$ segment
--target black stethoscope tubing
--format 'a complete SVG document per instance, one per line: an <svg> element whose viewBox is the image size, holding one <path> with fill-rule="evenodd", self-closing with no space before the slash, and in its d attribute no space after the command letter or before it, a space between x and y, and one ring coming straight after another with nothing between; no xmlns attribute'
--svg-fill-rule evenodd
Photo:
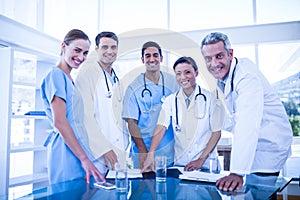
<svg viewBox="0 0 300 200"><path fill-rule="evenodd" d="M105 79L107 89L107 93L108 92L106 96L109 98L113 97L112 96L112 94L108 84L108 82L106 74L103 68L101 68L103 72ZM119 82L119 79L116 74L113 68L112 67L111 71L114 76L113 81L114 79L114 83Z"/></svg>
<svg viewBox="0 0 300 200"><path fill-rule="evenodd" d="M234 79L236 67L238 63L238 59L235 57L236 62L235 66L233 70L231 82L231 92L233 92L234 86L234 82L233 84L234 80Z"/></svg>
<svg viewBox="0 0 300 200"><path fill-rule="evenodd" d="M152 93L147 87L145 75L145 72L144 75L143 79L144 83L144 90L143 88L141 95L143 99L144 97L144 93L147 92L149 93L150 97L152 97ZM160 72L162 79L162 87L163 97L165 97L165 91L164 76L163 74L160 70Z"/></svg>
<svg viewBox="0 0 300 200"><path fill-rule="evenodd" d="M179 92L178 90L175 97L175 112L176 122L175 129L178 133L179 132L181 131L181 127L179 126L178 117L178 101L177 96ZM202 93L201 88L198 84L199 91L198 94L195 95L195 101L196 101L198 96L203 96L205 102L205 104L207 100L205 95Z"/></svg>

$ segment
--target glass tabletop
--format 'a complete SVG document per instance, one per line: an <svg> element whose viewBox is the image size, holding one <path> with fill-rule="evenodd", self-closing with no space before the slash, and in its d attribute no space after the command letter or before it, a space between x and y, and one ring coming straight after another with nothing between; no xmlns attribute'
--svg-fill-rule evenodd
<svg viewBox="0 0 300 200"><path fill-rule="evenodd" d="M214 183L210 183L198 181L187 181L172 177L167 178L166 182L156 182L152 175L147 174L143 179L133 179L129 180L129 184L128 191L124 193L117 192L115 189L110 190L99 188L94 188L93 183L88 184L82 179L64 182L48 186L48 187L33 191L32 193L18 199L20 200L39 199L209 199L215 200L222 199L269 199L276 198L276 193L281 191L288 185L291 180L290 178L278 177L263 177L255 176L251 177L247 176L242 190L231 192L223 192L217 189Z"/></svg>

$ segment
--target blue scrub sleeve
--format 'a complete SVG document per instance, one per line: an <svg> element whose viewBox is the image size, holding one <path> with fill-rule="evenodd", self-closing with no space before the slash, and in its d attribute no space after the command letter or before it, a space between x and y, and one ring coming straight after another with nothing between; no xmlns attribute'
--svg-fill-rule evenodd
<svg viewBox="0 0 300 200"><path fill-rule="evenodd" d="M139 107L138 102L133 89L131 88L133 87L128 87L125 94L124 99L123 111L122 116L124 119L129 118L137 120L139 119L139 115L140 111Z"/></svg>
<svg viewBox="0 0 300 200"><path fill-rule="evenodd" d="M66 85L67 87L66 78L67 78L65 74L60 70L53 70L49 77L48 82L48 84L47 82L49 88L46 90L47 100L48 98L50 105L52 101L54 97L55 96L59 97L62 99L66 102L67 95L66 92Z"/></svg>

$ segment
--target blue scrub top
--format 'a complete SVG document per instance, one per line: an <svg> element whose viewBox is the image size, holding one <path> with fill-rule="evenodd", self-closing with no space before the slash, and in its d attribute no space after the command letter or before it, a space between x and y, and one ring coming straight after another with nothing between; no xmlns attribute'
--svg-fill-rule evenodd
<svg viewBox="0 0 300 200"><path fill-rule="evenodd" d="M58 131L53 125L53 120L52 111L50 106L54 96L58 97L62 99L66 102L66 116L70 124L74 131L75 135L77 135L76 132L73 114L73 103L72 105L73 91L74 87L72 82L62 70L56 67L55 66L47 75L44 79L41 86L41 96L44 103L46 114L53 128L52 132L49 135L45 143L48 148L48 168L49 180L50 184L64 181L71 180L78 178L82 178L85 176L85 172L81 165L80 159L78 159L64 142L64 140L61 136Z"/></svg>
<svg viewBox="0 0 300 200"><path fill-rule="evenodd" d="M163 88L162 75L160 78L158 86L146 78L145 77L147 89L151 91L152 97L148 91L145 91L144 79L144 75L142 72L128 87L124 99L123 118L130 118L138 120L138 126L140 129L142 137L147 148L149 150L152 138L155 128L157 124L158 117L161 109L163 93ZM174 76L164 72L164 83L165 97L168 96L178 90L178 86ZM161 149L172 142L174 138L172 126L170 125L165 134L157 150ZM138 153L138 149L133 141L132 147L134 152ZM142 96L143 89L144 91L144 99ZM173 153L171 152L165 152L168 153Z"/></svg>

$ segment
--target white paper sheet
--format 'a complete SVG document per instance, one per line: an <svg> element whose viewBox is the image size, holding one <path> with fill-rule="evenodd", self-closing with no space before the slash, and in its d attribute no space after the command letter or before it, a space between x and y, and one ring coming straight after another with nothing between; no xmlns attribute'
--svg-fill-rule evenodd
<svg viewBox="0 0 300 200"><path fill-rule="evenodd" d="M179 175L179 177L180 179L187 180L201 181L208 182L215 182L219 179L225 176L229 175L230 172L228 171L221 171L221 173L219 174L210 173L198 171L197 170L193 171L184 171L184 167L173 167L171 168L176 168L183 174Z"/></svg>
<svg viewBox="0 0 300 200"><path fill-rule="evenodd" d="M140 170L141 169L128 169L127 172L127 176L129 179L136 178L143 178L142 174ZM110 170L109 170L106 176L106 178L110 178L114 179L116 176L116 171Z"/></svg>

